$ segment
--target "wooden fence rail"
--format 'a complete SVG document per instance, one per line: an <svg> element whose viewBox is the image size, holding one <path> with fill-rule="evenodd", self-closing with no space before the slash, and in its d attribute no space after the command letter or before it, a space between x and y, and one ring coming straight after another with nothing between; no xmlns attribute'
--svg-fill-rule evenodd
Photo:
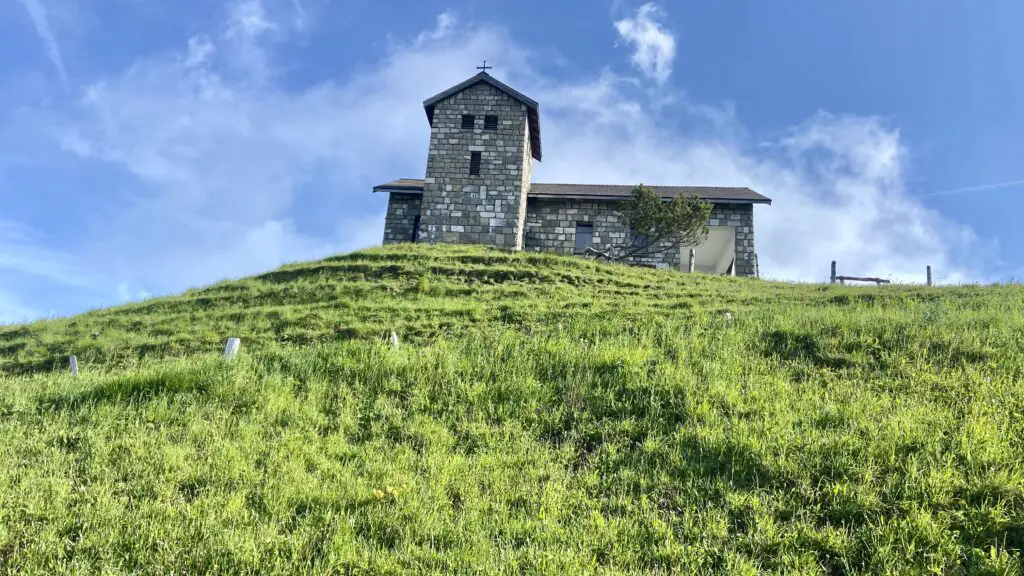
<svg viewBox="0 0 1024 576"><path fill-rule="evenodd" d="M873 277L861 277L837 275L837 262L831 260L830 283L835 284L838 280L840 284L845 284L845 281L875 282L876 286L883 284L890 284L891 280ZM926 282L928 286L933 286L932 275L932 269L930 265L926 265Z"/></svg>

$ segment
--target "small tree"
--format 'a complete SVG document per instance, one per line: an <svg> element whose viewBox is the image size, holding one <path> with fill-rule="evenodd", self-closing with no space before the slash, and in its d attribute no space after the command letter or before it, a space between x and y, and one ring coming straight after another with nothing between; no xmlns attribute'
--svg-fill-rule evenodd
<svg viewBox="0 0 1024 576"><path fill-rule="evenodd" d="M712 209L712 204L690 195L681 195L666 202L642 183L634 187L629 198L618 212L623 222L636 232L632 238L627 238L625 243L612 246L604 252L591 248L587 248L587 253L614 260L650 256L679 248L681 246L696 246L703 243L708 233L707 225Z"/></svg>

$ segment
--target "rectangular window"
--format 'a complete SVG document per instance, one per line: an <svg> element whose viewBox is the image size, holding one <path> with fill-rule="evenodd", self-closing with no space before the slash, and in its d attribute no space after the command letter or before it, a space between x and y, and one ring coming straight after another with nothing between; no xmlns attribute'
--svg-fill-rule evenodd
<svg viewBox="0 0 1024 576"><path fill-rule="evenodd" d="M474 129L475 118L473 115L462 115L462 120L461 129Z"/></svg>
<svg viewBox="0 0 1024 576"><path fill-rule="evenodd" d="M497 130L498 124L498 117L495 115L485 115L484 130Z"/></svg>
<svg viewBox="0 0 1024 576"><path fill-rule="evenodd" d="M410 240L414 243L418 241L418 235L420 223L420 216L416 215L413 220L413 224L411 233Z"/></svg>
<svg viewBox="0 0 1024 576"><path fill-rule="evenodd" d="M592 246L593 240L593 225L590 223L576 223L575 240L575 252L581 252Z"/></svg>
<svg viewBox="0 0 1024 576"><path fill-rule="evenodd" d="M481 152L471 152L470 167L470 175L475 176L481 175L480 174L481 156Z"/></svg>
<svg viewBox="0 0 1024 576"><path fill-rule="evenodd" d="M636 229L631 228L630 231L631 236L633 239L633 246L636 248L647 248L650 244L650 240L648 236L641 234L640 235Z"/></svg>

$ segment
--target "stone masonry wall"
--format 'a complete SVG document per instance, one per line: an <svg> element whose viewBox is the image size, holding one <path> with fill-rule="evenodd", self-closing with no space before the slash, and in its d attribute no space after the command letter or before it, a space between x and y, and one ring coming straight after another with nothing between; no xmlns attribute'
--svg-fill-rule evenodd
<svg viewBox="0 0 1024 576"><path fill-rule="evenodd" d="M735 275L740 276L754 276L756 272L755 258L753 204L715 204L709 222L709 226L733 226L736 230L735 248L736 256L736 268Z"/></svg>
<svg viewBox="0 0 1024 576"><path fill-rule="evenodd" d="M421 212L420 239L424 242L480 243L511 249L521 248L523 220L519 218L525 203L529 175L523 173L530 165L527 110L526 106L486 83L479 83L436 104L434 110ZM480 176L470 176L470 158L473 151L481 152ZM484 115L498 115L498 130L484 130ZM472 130L461 128L462 114L474 114L476 124Z"/></svg>
<svg viewBox="0 0 1024 576"><path fill-rule="evenodd" d="M388 244L412 241L412 234L416 216L420 216L421 194L406 194L393 192L389 194L389 201L385 221L384 244Z"/></svg>
<svg viewBox="0 0 1024 576"><path fill-rule="evenodd" d="M604 250L615 244L629 242L629 228L620 220L615 202L604 200L533 199L528 202L525 249L536 251L550 251L568 254L575 253L575 229L577 222L590 222L593 226L593 247L598 250ZM709 222L711 226L736 226L736 276L754 276L753 204L714 204ZM681 249L667 251L648 257L630 259L635 263L659 265L680 269L681 261Z"/></svg>

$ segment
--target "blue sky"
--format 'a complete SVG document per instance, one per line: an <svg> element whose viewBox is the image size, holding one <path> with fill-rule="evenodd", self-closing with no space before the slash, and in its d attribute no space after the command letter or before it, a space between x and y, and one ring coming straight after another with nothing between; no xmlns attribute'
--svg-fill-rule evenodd
<svg viewBox="0 0 1024 576"><path fill-rule="evenodd" d="M540 102L545 156L534 168L535 181L751 186L775 201L757 209L757 248L763 276L821 282L834 258L842 271L920 283L928 263L942 283L1018 280L1024 270L1023 233L1014 218L1024 210L1024 75L1020 75L1024 39L1014 28L1024 15L1020 2L882 2L742 1L497 3L293 0L161 1L153 0L14 0L0 4L0 317L5 322L73 313L267 270L281 264L375 245L381 238L386 198L370 194L371 186L398 177L423 177L428 131L421 101L473 74L485 58L495 75Z"/></svg>

